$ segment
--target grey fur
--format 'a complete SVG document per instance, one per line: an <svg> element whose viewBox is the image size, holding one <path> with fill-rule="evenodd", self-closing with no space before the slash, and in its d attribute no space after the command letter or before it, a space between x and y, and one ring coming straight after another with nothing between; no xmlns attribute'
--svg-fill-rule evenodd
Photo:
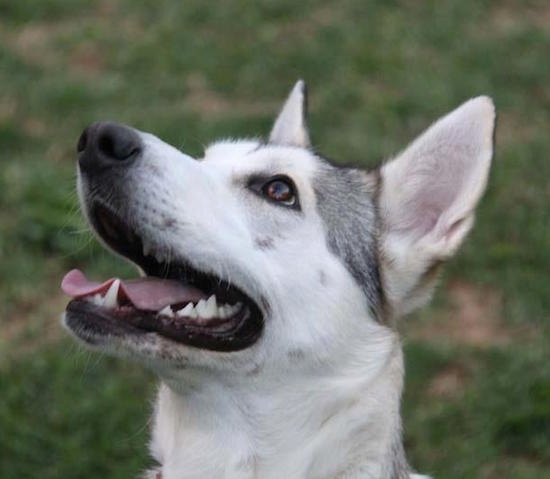
<svg viewBox="0 0 550 479"><path fill-rule="evenodd" d="M391 469L388 475L391 479L410 479L411 470L408 464L405 453L403 445L401 430L399 430L398 434L395 435L394 444L391 450Z"/></svg>
<svg viewBox="0 0 550 479"><path fill-rule="evenodd" d="M377 252L377 213L375 205L376 182L364 172L358 169L338 167L324 160L313 182L313 187L316 195L318 211L326 227L328 244L331 251L343 261L349 271L364 290L370 307L375 317L379 320L382 301L382 295Z"/></svg>
<svg viewBox="0 0 550 479"><path fill-rule="evenodd" d="M266 250L273 249L275 245L274 239L272 237L268 236L262 236L264 237L259 237L255 238L254 242L257 248L261 250Z"/></svg>

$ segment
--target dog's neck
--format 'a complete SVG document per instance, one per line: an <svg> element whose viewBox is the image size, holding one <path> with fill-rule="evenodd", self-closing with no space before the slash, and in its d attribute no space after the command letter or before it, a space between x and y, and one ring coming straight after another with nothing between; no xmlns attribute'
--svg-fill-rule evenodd
<svg viewBox="0 0 550 479"><path fill-rule="evenodd" d="M193 381L192 372L186 384L163 382L160 388L155 414L151 449L160 466L163 479L182 479L203 477L235 479L316 478L322 479L347 478L405 479L409 477L401 440L399 406L403 375L402 352L396 337L392 334L385 349L386 356L373 371L372 364L350 361L337 370L310 371L306 374L259 375L228 381L224 376Z"/></svg>

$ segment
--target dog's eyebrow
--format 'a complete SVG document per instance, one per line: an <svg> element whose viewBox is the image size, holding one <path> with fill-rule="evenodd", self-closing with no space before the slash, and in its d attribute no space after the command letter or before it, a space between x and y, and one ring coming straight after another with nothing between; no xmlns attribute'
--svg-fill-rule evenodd
<svg viewBox="0 0 550 479"><path fill-rule="evenodd" d="M274 168L272 169L265 169L258 171L250 173L243 177L247 184L253 183L254 182L267 181L274 177L281 176L283 175L288 177L287 173L278 170Z"/></svg>
<svg viewBox="0 0 550 479"><path fill-rule="evenodd" d="M244 173L237 173L232 177L232 182L235 186L242 187L247 187L251 183L261 181L266 181L272 177L279 175L284 173L279 171L274 168L270 169L266 169L264 164L263 169L256 171Z"/></svg>

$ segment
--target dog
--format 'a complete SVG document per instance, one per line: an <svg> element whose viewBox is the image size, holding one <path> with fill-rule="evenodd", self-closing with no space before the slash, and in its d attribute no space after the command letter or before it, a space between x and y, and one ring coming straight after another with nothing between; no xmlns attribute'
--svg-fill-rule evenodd
<svg viewBox="0 0 550 479"><path fill-rule="evenodd" d="M306 122L306 87L302 80L293 87L266 141L255 139L219 141L206 148L203 159L194 159L152 135L112 122L96 122L84 130L78 142L77 188L85 217L104 245L137 266L142 275L136 279L93 282L77 269L66 274L61 287L72 298L64 315L63 324L76 338L95 350L135 360L156 371L161 381L154 412L150 450L158 466L146 477L168 479L209 478L246 479L418 479L407 463L402 441L400 407L404 373L402 346L395 328L397 319L426 303L434 288L440 266L454 254L473 225L475 208L485 189L492 157L495 110L490 97L472 98L433 124L401 153L372 171L334 165L312 149Z"/></svg>

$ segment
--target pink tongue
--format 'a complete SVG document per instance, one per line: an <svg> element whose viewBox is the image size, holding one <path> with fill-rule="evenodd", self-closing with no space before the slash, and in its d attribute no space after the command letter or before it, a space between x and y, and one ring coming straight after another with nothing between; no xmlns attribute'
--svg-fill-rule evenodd
<svg viewBox="0 0 550 479"><path fill-rule="evenodd" d="M201 299L206 299L206 295L198 289L184 285L176 281L150 277L121 281L118 297L126 297L138 309L158 311L166 306L179 303L197 302ZM113 278L101 283L88 280L81 271L74 269L65 275L60 286L64 293L74 298L82 298L99 293L103 295L117 278Z"/></svg>

